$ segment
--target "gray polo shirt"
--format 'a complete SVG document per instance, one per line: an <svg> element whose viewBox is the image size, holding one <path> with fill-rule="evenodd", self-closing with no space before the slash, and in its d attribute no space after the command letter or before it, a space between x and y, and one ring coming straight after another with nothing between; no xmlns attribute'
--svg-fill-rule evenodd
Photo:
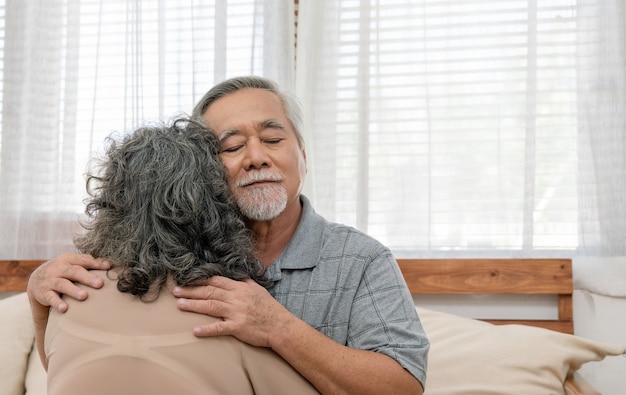
<svg viewBox="0 0 626 395"><path fill-rule="evenodd" d="M279 258L269 267L268 274L276 282L269 292L292 313L337 342L356 349L368 350L386 354L397 361L424 385L429 344L416 312L413 301L399 268L389 249L371 237L351 227L329 222L315 212L307 198L301 195L303 209L302 218L292 239Z"/></svg>

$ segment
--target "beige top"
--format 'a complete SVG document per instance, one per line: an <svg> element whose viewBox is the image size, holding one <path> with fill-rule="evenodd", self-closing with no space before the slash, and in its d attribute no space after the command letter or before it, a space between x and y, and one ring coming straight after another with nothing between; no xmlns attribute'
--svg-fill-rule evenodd
<svg viewBox="0 0 626 395"><path fill-rule="evenodd" d="M230 336L198 338L191 333L194 326L216 320L212 317L181 311L177 308L170 287L163 290L156 301L146 304L130 294L117 291L115 280L108 279L105 271L96 271L106 282L101 290L89 289L89 298L82 303L66 297L69 308L63 315L51 309L45 337L45 350L48 361L48 395L150 394L154 395L265 394L269 395L288 394L318 394L314 387L279 356L269 349L251 346Z"/></svg>

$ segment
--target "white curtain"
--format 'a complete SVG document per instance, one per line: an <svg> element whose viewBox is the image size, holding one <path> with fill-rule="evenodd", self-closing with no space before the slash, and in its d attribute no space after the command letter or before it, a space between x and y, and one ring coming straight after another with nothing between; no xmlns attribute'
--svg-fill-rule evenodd
<svg viewBox="0 0 626 395"><path fill-rule="evenodd" d="M101 151L105 137L114 131L123 132L146 120L166 119L180 112L190 113L194 103L215 82L235 75L260 74L277 80L287 88L294 87L303 102L307 119L306 137L309 172L305 189L318 211L330 219L359 227L391 247L398 256L539 256L626 255L626 226L625 13L623 0L473 0L460 1L438 0L298 0L296 72L294 76L294 12L291 0L190 1L141 0L0 0L0 69L0 259L47 258L70 249L85 195L83 174L89 159Z"/></svg>
<svg viewBox="0 0 626 395"><path fill-rule="evenodd" d="M358 227L390 246L397 256L527 256L626 255L626 104L625 5L623 0L467 0L461 1L439 0L299 0L296 88L306 107L309 178L305 191L313 200L318 211L330 219Z"/></svg>
<svg viewBox="0 0 626 395"><path fill-rule="evenodd" d="M179 113L190 114L194 104L215 83L231 76L254 74L271 77L290 89L294 83L294 7L292 1L272 0L207 1L123 0L0 0L0 45L2 50L0 157L0 259L44 259L72 249L72 238L78 228L77 220L83 209L85 168L90 158L102 151L105 137L114 132L125 132L143 122L168 119Z"/></svg>

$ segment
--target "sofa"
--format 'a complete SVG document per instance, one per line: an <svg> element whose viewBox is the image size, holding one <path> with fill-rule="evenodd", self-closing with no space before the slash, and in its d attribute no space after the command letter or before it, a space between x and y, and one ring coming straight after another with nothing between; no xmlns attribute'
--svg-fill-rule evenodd
<svg viewBox="0 0 626 395"><path fill-rule="evenodd" d="M0 395L46 395L46 374L40 361L38 353L34 345L34 327L31 316L29 303L26 293L19 293L0 300L0 384Z"/></svg>
<svg viewBox="0 0 626 395"><path fill-rule="evenodd" d="M574 282L573 305L576 318L574 324L575 333L579 336L598 341L626 344L626 257L581 257L573 259L574 269ZM580 368L581 375L591 382L598 391L604 395L620 395L625 393L626 383L626 358L607 358L601 361L586 364Z"/></svg>
<svg viewBox="0 0 626 395"><path fill-rule="evenodd" d="M600 361L607 357L626 353L625 348L618 344L608 344L589 340L544 329L517 325L498 326L485 322L422 308L417 308L431 343L426 395L483 394L487 393L508 394L580 394L576 391L562 386L569 373L590 361ZM0 328L0 395L46 395L46 376L34 346L34 332L26 293L21 293L0 300L0 314L2 321Z"/></svg>
<svg viewBox="0 0 626 395"><path fill-rule="evenodd" d="M598 263L594 261L582 266L574 278L574 311L577 318L574 327L577 336L539 327L523 325L499 325L425 307L419 303L416 308L431 344L425 395L515 394L538 395L552 394L563 395L618 395L626 385L624 373L626 365L626 354L624 334L625 316L614 312L623 310L626 276L619 275L613 278L599 277ZM0 295L0 395L46 395L46 375L34 346L34 332L27 295L23 292ZM518 277L523 287L528 287L531 275L534 282L538 281L537 272L527 268L530 262L524 261L521 266L514 266L512 260L464 261L458 266L453 261L423 260L419 261L399 261L407 282L414 295L428 288L469 286L475 288L477 283L481 292L497 288L498 284L515 288L513 277L523 270L530 272ZM560 270L568 267L560 261L540 261L541 268L554 267ZM25 274L15 269L23 266L10 264L11 269L4 272L23 278ZM615 271L625 274L626 265L621 262L611 262ZM572 282L571 266L559 282ZM599 392L595 384L603 384L610 379L611 383ZM472 269L482 265L489 269L479 273ZM3 284L3 272L0 271L0 291ZM8 279L11 275L4 275L5 284L11 283ZM23 289L26 283L22 281L18 288ZM549 272L548 279L554 276ZM570 299L568 309L572 308Z"/></svg>

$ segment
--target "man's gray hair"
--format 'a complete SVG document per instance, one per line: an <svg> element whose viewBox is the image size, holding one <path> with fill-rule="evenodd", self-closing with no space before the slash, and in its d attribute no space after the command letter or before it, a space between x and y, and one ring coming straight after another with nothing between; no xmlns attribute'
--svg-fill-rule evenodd
<svg viewBox="0 0 626 395"><path fill-rule="evenodd" d="M109 136L106 154L96 170L87 174L87 190L90 196L86 205L87 220L82 223L87 233L75 238L75 245L80 252L109 260L114 269L118 269L118 289L149 300L156 298L169 277L179 286L194 285L216 274L236 279L250 278L265 286L269 285L264 268L254 256L254 245L251 232L247 229L229 193L226 171L219 158L220 144L218 138L200 123L179 117L169 125L163 124L138 128L118 141Z"/></svg>
<svg viewBox="0 0 626 395"><path fill-rule="evenodd" d="M204 114L213 102L223 97L243 89L261 89L269 91L275 94L281 101L283 105L285 114L295 131L300 147L304 147L304 139L302 134L303 122L303 117L300 103L296 96L279 88L278 84L271 80L263 77L255 76L242 76L226 80L216 85L208 91L196 105L193 110L191 118L202 121Z"/></svg>

